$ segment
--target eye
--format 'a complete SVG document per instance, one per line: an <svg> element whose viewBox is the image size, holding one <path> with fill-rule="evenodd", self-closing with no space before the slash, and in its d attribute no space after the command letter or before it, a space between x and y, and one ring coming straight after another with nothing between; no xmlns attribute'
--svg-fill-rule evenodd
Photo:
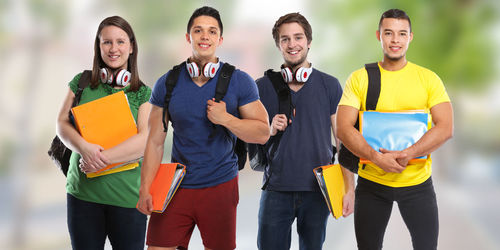
<svg viewBox="0 0 500 250"><path fill-rule="evenodd" d="M407 33L406 32L402 32L401 34L400 32L400 36L407 36Z"/></svg>
<svg viewBox="0 0 500 250"><path fill-rule="evenodd" d="M217 31L213 30L209 32L213 35L216 35L217 33Z"/></svg>
<svg viewBox="0 0 500 250"><path fill-rule="evenodd" d="M102 44L109 45L107 44L111 44L111 42L106 40L107 41L103 41Z"/></svg>
<svg viewBox="0 0 500 250"><path fill-rule="evenodd" d="M393 34L391 33L393 32L384 32L384 35L388 36Z"/></svg>

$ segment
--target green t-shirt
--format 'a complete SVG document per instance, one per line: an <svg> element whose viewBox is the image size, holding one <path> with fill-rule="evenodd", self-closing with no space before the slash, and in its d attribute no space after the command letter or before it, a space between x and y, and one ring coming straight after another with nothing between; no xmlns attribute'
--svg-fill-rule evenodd
<svg viewBox="0 0 500 250"><path fill-rule="evenodd" d="M94 178L87 178L85 174L79 170L78 163L81 156L74 151L71 156L69 169L68 169L66 189L68 193L82 200L97 203L129 208L134 208L138 200L140 183L140 167L130 170L98 177ZM151 93L151 89L147 86L141 86L137 92L128 91L130 86L120 89L115 89L106 84L99 84L98 87L93 89L89 86L85 88L81 96L80 105L123 90L126 93L132 114L137 123L138 110L141 105L149 100ZM75 94L78 88L78 84L81 74L77 74L69 84L70 88Z"/></svg>

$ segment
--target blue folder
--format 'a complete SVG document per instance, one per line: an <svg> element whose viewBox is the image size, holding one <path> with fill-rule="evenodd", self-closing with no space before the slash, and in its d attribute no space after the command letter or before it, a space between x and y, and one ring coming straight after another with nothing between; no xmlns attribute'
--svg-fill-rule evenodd
<svg viewBox="0 0 500 250"><path fill-rule="evenodd" d="M362 111L359 113L360 131L369 145L378 152L381 147L388 150L402 150L408 148L420 139L431 127L431 123L430 114L422 111L402 111L390 112L368 111ZM411 161L425 161L428 156L421 156ZM369 161L360 158L360 162L365 163Z"/></svg>

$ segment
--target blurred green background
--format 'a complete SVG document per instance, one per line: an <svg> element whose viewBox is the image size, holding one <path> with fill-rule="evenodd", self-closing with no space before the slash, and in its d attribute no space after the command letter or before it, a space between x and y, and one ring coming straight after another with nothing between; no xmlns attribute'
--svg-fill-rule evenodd
<svg viewBox="0 0 500 250"><path fill-rule="evenodd" d="M498 79L500 66L500 2L496 0L438 0L401 1L381 0L365 1L359 0L311 1L299 0L277 1L250 0L190 1L124 1L28 0L1 0L0 6L0 249L71 249L66 226L65 179L48 158L46 152L55 132L56 115L67 90L67 85L73 76L92 65L93 43L98 24L107 16L120 15L130 22L136 34L139 47L139 69L141 79L152 87L159 76L190 55L190 48L185 40L186 24L193 10L204 5L209 5L219 9L224 25L224 42L217 52L220 58L233 64L258 79L267 68L278 69L282 61L271 35L271 28L279 16L291 12L299 12L307 17L313 28L313 39L309 57L315 68L336 76L343 85L351 72L362 67L364 63L381 60L382 52L375 35L381 13L390 8L404 9L411 18L414 37L407 55L408 60L433 70L441 77L451 97L455 112L455 136L434 154L434 180L440 208L440 234L439 249L500 249L500 241L495 233L500 225L500 153L500 88ZM240 173L240 201L238 214L237 249L256 249L257 212L260 194L261 174L247 168ZM352 217L329 221L325 249L356 249ZM410 239L396 206L385 236L384 249L411 249ZM190 246L194 249L202 249L199 234L195 232ZM297 236L294 231L292 249L297 249ZM171 140L170 133L166 145L168 156Z"/></svg>

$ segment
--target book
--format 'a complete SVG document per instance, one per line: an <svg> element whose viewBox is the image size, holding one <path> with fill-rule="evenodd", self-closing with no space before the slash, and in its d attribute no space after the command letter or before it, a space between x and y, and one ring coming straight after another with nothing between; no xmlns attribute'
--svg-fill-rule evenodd
<svg viewBox="0 0 500 250"><path fill-rule="evenodd" d="M185 166L181 164L177 163L170 163L166 164L160 164L159 168L153 181L150 188L150 193L152 197L153 208L153 212L159 213L163 213L170 202L185 175Z"/></svg>
<svg viewBox="0 0 500 250"><path fill-rule="evenodd" d="M343 197L345 194L345 188L343 175L340 164L331 164L333 165L321 166L313 169L313 171L323 196L330 211L333 217L337 219L343 215Z"/></svg>
<svg viewBox="0 0 500 250"><path fill-rule="evenodd" d="M360 132L371 147L378 152L381 147L388 150L403 150L409 147L418 141L432 126L431 121L430 114L422 111L397 111L391 112L369 111L359 111L359 124ZM429 155L425 156L421 156L409 161L412 163L421 162L426 161ZM369 163L370 161L366 159L360 159L360 163Z"/></svg>
<svg viewBox="0 0 500 250"><path fill-rule="evenodd" d="M73 115L76 127L82 136L87 142L100 145L105 149L111 148L121 143L131 137L137 134L137 125L130 109L126 94L122 91L118 92L72 108L71 111ZM135 160L127 163L118 163L109 165L102 169L94 173L88 173L86 177L92 178L104 175L123 171L135 168L139 166L139 160Z"/></svg>

